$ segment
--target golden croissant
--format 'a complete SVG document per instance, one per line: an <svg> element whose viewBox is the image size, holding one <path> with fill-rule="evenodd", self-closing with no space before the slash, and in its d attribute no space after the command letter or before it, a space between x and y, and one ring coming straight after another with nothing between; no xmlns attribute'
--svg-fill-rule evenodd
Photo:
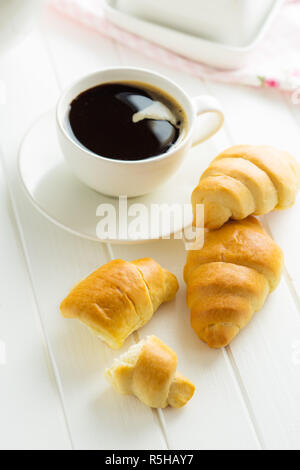
<svg viewBox="0 0 300 470"><path fill-rule="evenodd" d="M149 407L158 408L164 408L168 406L179 408L185 405L192 397L194 393L195 387L190 381L177 372L177 357L175 352L158 338L154 336L150 336L134 345L124 354L114 361L113 366L105 371L105 375L107 379L119 393L135 395L138 399Z"/></svg>
<svg viewBox="0 0 300 470"><path fill-rule="evenodd" d="M130 262L115 260L104 265L78 284L61 304L60 309L63 316L67 318L76 318L87 325L98 336L112 348L117 349L121 347L127 337L134 331L146 324L152 317L154 313L162 303L172 300L176 295L178 288L178 282L175 276L150 258L146 258Z"/></svg>
<svg viewBox="0 0 300 470"><path fill-rule="evenodd" d="M196 210L197 204L204 204L205 222L205 227L211 229L219 228L231 218L237 220L243 219L250 215L262 215L274 210L279 210L289 208L294 204L300 185L300 165L289 153L267 146L256 146L242 145L232 147L225 151L215 158L201 177L199 184L195 189L192 195L192 202L194 213L194 224L197 225L196 216Z"/></svg>
<svg viewBox="0 0 300 470"><path fill-rule="evenodd" d="M204 247L200 250L189 251L184 272L184 277L187 284L187 303L191 311L191 324L198 337L213 348L220 348L229 344L233 339L248 323L255 312L262 308L269 293L273 291L279 283L283 267L283 254L279 247L265 231L260 223L256 218L252 216L242 221L230 221L218 230L207 232Z"/></svg>

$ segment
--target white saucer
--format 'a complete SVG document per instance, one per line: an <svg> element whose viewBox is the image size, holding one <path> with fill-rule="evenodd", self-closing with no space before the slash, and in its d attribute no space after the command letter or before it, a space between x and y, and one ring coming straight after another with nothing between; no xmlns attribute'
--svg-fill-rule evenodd
<svg viewBox="0 0 300 470"><path fill-rule="evenodd" d="M195 184L195 175L193 175L193 168L185 162L178 173L165 185L152 194L128 200L128 210L140 209L133 204L142 204L150 213L151 204L178 204L182 210L182 217L178 217L175 222L165 217L163 224L147 229L147 223L138 229L138 235L128 235L126 228L133 221L133 216L125 214L118 223L118 230L116 234L107 233L106 228L99 229L100 213L96 214L97 207L101 204L108 204L114 208L118 221L119 219L119 200L102 195L90 189L79 181L71 172L65 163L58 142L55 125L55 112L52 110L38 119L26 135L21 146L19 157L19 173L22 184L27 195L33 204L43 215L62 228L76 235L92 240L114 243L136 243L163 238L167 238L176 233L180 233L183 229L191 225L192 219L192 210L189 204L191 192Z"/></svg>

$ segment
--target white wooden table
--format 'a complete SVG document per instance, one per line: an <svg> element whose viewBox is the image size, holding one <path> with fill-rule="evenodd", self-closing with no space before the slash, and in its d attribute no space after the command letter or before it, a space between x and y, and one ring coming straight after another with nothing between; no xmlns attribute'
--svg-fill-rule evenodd
<svg viewBox="0 0 300 470"><path fill-rule="evenodd" d="M181 241L162 241L143 245L110 247L78 238L53 225L37 212L26 199L18 183L16 167L18 149L25 131L39 115L54 106L62 88L79 76L102 67L122 64L148 67L166 74L179 82L192 95L209 93L220 99L226 111L226 127L220 134L200 148L195 178L217 152L233 143L268 143L288 150L300 159L300 108L275 91L257 90L205 82L153 63L119 44L87 31L53 13L48 13L38 30L0 62L0 77L7 85L7 103L0 105L0 143L4 156L0 169L1 271L0 296L0 340L6 344L6 364L0 364L0 448L47 449L300 449L300 197L294 209L269 215L265 220L268 228L285 253L286 268L282 282L250 324L226 350L213 351L199 341L191 329L182 279L185 252ZM114 256L130 260L144 256L151 256L178 275L182 285L176 301L163 307L138 335L157 334L178 352L181 371L196 382L197 393L188 406L180 410L151 411L133 398L118 396L103 379L103 371L118 353L110 350L78 323L61 319L58 304L74 283ZM129 339L125 348L134 340Z"/></svg>

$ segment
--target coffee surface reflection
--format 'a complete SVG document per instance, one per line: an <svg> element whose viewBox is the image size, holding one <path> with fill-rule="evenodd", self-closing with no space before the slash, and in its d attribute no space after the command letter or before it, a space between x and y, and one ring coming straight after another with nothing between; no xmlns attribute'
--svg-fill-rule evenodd
<svg viewBox="0 0 300 470"><path fill-rule="evenodd" d="M183 113L175 100L159 90L146 85L145 84L126 83L110 83L97 86L83 92L72 101L67 118L67 125L73 137L82 145L98 155L111 159L133 161L145 159L163 154L169 150L178 140L184 129L184 118Z"/></svg>

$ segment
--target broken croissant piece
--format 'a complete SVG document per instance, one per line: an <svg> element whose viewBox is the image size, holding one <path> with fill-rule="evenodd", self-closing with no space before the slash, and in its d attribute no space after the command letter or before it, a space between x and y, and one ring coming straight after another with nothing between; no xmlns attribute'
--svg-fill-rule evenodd
<svg viewBox="0 0 300 470"><path fill-rule="evenodd" d="M205 227L211 229L218 229L231 218L237 220L243 219L250 215L262 215L274 210L280 210L288 208L294 204L300 185L300 164L288 153L269 146L259 146L241 145L229 148L214 159L202 176L198 185L192 193L192 202L194 214L194 225L197 225L196 214L197 204L204 204Z"/></svg>
<svg viewBox="0 0 300 470"><path fill-rule="evenodd" d="M121 347L128 336L133 332L147 323L161 304L174 298L178 290L178 282L175 276L150 258L145 258L130 262L115 260L104 265L78 284L61 304L60 308L62 315L66 318L76 318L88 326L98 336L112 348L117 349Z"/></svg>
<svg viewBox="0 0 300 470"><path fill-rule="evenodd" d="M105 371L105 376L108 380L119 393L136 396L139 400L148 406L154 408L164 408L168 406L179 408L185 405L193 396L195 389L195 385L177 371L177 356L174 351L155 336L150 336L131 347L128 351L119 358L114 360L113 366Z"/></svg>
<svg viewBox="0 0 300 470"><path fill-rule="evenodd" d="M187 284L187 304L191 311L191 324L198 337L213 348L220 348L228 345L239 332L249 323L255 312L261 309L267 297L277 286L281 277L283 266L283 255L281 249L265 231L261 224L255 217L251 216L242 221L230 221L218 230L207 232L203 249L189 251L184 272L184 277Z"/></svg>

